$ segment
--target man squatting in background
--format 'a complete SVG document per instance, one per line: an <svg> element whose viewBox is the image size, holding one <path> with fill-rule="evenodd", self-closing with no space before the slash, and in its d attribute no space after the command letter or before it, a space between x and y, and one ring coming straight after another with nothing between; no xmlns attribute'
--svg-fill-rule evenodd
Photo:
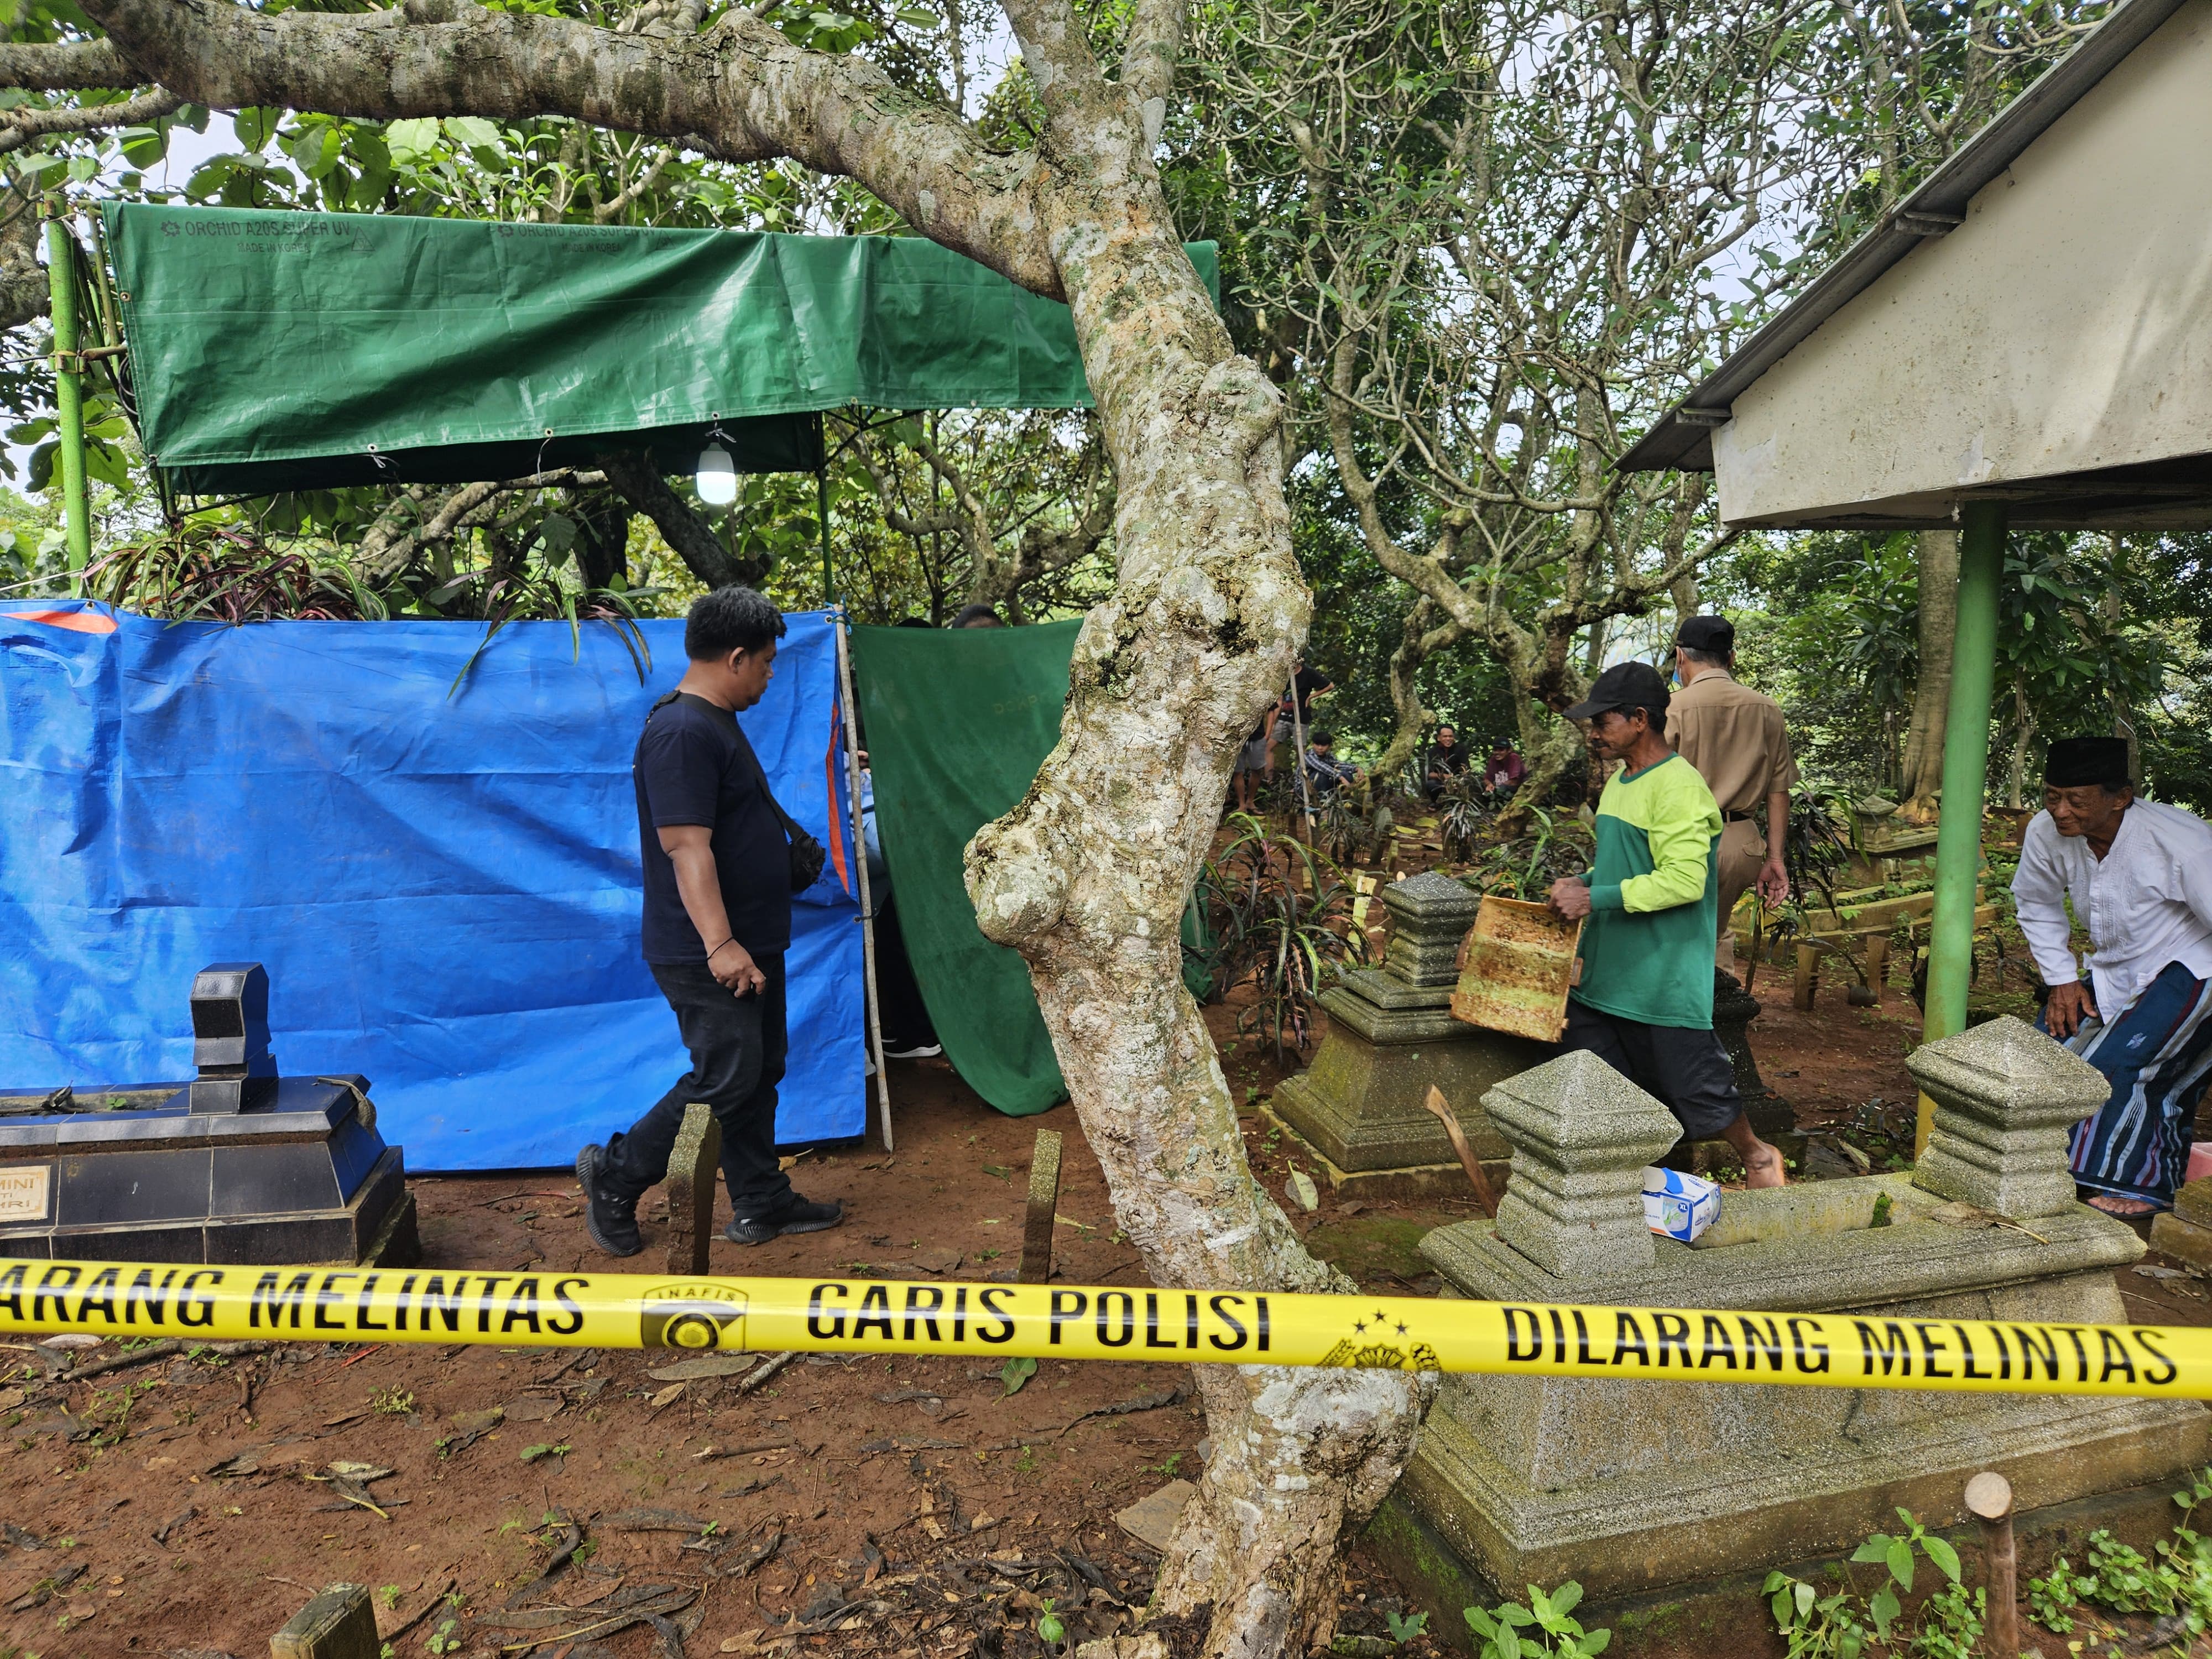
<svg viewBox="0 0 2212 1659"><path fill-rule="evenodd" d="M2212 828L2185 810L2135 798L2125 741L2105 736L2054 740L2046 753L2045 806L2028 823L2013 886L2019 924L2050 994L2038 1024L2102 1073L2112 1087L2106 1103L2074 1130L2070 1165L2088 1203L2118 1215L2138 1216L2170 1208L2187 1167L2196 1109L2212 1070ZM2090 936L2086 981L2074 957L2065 900L2071 898L2072 917Z"/></svg>
<svg viewBox="0 0 2212 1659"><path fill-rule="evenodd" d="M690 606L684 631L688 667L676 690L653 704L635 750L633 766L643 872L642 954L678 1023L692 1068L627 1132L579 1153L576 1175L586 1194L586 1231L596 1247L614 1256L633 1255L643 1249L634 1216L639 1197L665 1178L686 1104L706 1103L721 1127L721 1164L734 1215L723 1237L733 1243L756 1245L785 1234L825 1231L842 1220L841 1204L810 1202L794 1192L775 1155L775 1115L787 1057L785 955L791 938L792 846L760 763L734 717L764 696L785 624L775 604L750 588L731 585L704 594Z"/></svg>
<svg viewBox="0 0 2212 1659"><path fill-rule="evenodd" d="M1712 1029L1718 849L1723 818L1705 781L1665 741L1669 692L1656 670L1640 661L1608 667L1597 679L1587 700L1565 711L1567 718L1588 721L1587 743L1601 766L1623 764L1606 782L1595 812L1594 862L1588 872L1553 883L1549 903L1560 916L1587 918L1580 944L1580 982L1571 990L1562 1048L1592 1052L1666 1105L1690 1140L1723 1137L1742 1158L1749 1188L1780 1187L1785 1180L1781 1154L1757 1137L1742 1107L1730 1061Z"/></svg>
<svg viewBox="0 0 2212 1659"><path fill-rule="evenodd" d="M1705 780L1721 811L1724 826L1716 857L1717 937L1715 964L1732 972L1735 958L1732 915L1738 900L1754 883L1765 902L1777 906L1787 899L1790 887L1784 857L1790 791L1798 780L1780 706L1733 678L1735 628L1721 616L1698 616L1685 620L1677 635L1676 667L1681 690L1672 696L1666 734L1669 744ZM1767 808L1767 833L1763 841L1754 814L1761 804Z"/></svg>

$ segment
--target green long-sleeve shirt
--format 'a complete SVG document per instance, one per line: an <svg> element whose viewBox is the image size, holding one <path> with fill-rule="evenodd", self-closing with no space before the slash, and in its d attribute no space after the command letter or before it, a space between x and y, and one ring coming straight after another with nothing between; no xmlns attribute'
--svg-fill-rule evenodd
<svg viewBox="0 0 2212 1659"><path fill-rule="evenodd" d="M1593 907L1581 940L1582 977L1571 996L1591 1008L1650 1024L1711 1030L1717 916L1717 848L1724 823L1713 796L1697 770L1672 754L1640 771L1619 773L1606 784L1596 811L1595 861L1585 876Z"/></svg>

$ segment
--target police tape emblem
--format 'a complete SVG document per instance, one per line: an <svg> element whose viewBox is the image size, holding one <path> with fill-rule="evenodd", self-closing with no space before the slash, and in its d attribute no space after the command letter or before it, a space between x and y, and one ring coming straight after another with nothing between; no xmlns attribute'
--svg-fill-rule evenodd
<svg viewBox="0 0 2212 1659"><path fill-rule="evenodd" d="M728 1285L710 1281L678 1281L653 1286L640 1295L640 1340L641 1346L676 1348L701 1352L724 1348L744 1352L747 1295Z"/></svg>

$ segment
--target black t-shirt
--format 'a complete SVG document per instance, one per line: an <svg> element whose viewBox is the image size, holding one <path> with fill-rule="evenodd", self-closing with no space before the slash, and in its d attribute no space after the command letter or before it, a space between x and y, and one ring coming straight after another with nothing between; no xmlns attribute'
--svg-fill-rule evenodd
<svg viewBox="0 0 2212 1659"><path fill-rule="evenodd" d="M1297 720L1302 726L1310 727L1313 723L1311 703L1315 694L1331 689L1332 684L1326 676L1310 668L1300 668L1295 674L1292 683L1295 690Z"/></svg>
<svg viewBox="0 0 2212 1659"><path fill-rule="evenodd" d="M732 936L754 956L785 951L790 941L789 842L770 802L764 772L732 712L689 693L653 710L636 747L633 765L644 878L642 952L648 964L700 964L721 940L702 940L682 904L671 857L661 848L657 830L678 824L708 827L723 900Z"/></svg>

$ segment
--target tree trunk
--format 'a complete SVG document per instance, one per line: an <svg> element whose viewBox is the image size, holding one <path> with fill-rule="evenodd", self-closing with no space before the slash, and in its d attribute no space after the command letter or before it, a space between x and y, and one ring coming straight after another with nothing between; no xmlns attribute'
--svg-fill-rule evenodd
<svg viewBox="0 0 2212 1659"><path fill-rule="evenodd" d="M1389 660L1389 690L1399 725L1390 743L1370 771L1373 778L1387 787L1415 756L1431 714L1419 698L1417 684L1419 671L1432 655L1465 638L1466 629L1449 620L1438 624L1439 609L1429 596L1419 595L1405 619L1402 640Z"/></svg>
<svg viewBox="0 0 2212 1659"><path fill-rule="evenodd" d="M1906 738L1899 788L1902 816L1911 822L1932 822L1936 815L1955 630L1959 554L1955 531L1936 530L1920 532L1917 621L1918 664L1911 723Z"/></svg>
<svg viewBox="0 0 2212 1659"><path fill-rule="evenodd" d="M2009 764L2008 806L2017 811L2023 804L2024 779L2027 754L2036 732L2036 724L2028 706L2025 679L2016 676L2014 685L2014 737Z"/></svg>
<svg viewBox="0 0 2212 1659"><path fill-rule="evenodd" d="M1086 1137L1103 1164L1120 1220L1161 1286L1258 1285L1349 1291L1349 1281L1307 1255L1278 1205L1255 1184L1214 1046L1180 976L1179 920L1189 884L1212 839L1235 749L1283 684L1308 623L1310 602L1292 555L1282 480L1280 393L1229 344L1149 179L1087 222L1054 228L1054 238L1120 486L1117 591L1086 618L1075 648L1060 738L1022 805L970 842L967 879L983 933L1024 954ZM1195 1366L1214 1450L1157 1577L1153 1615L1206 1620L1209 1655L1304 1654L1331 1634L1340 1540L1367 1519L1398 1477L1431 1389L1397 1373Z"/></svg>

